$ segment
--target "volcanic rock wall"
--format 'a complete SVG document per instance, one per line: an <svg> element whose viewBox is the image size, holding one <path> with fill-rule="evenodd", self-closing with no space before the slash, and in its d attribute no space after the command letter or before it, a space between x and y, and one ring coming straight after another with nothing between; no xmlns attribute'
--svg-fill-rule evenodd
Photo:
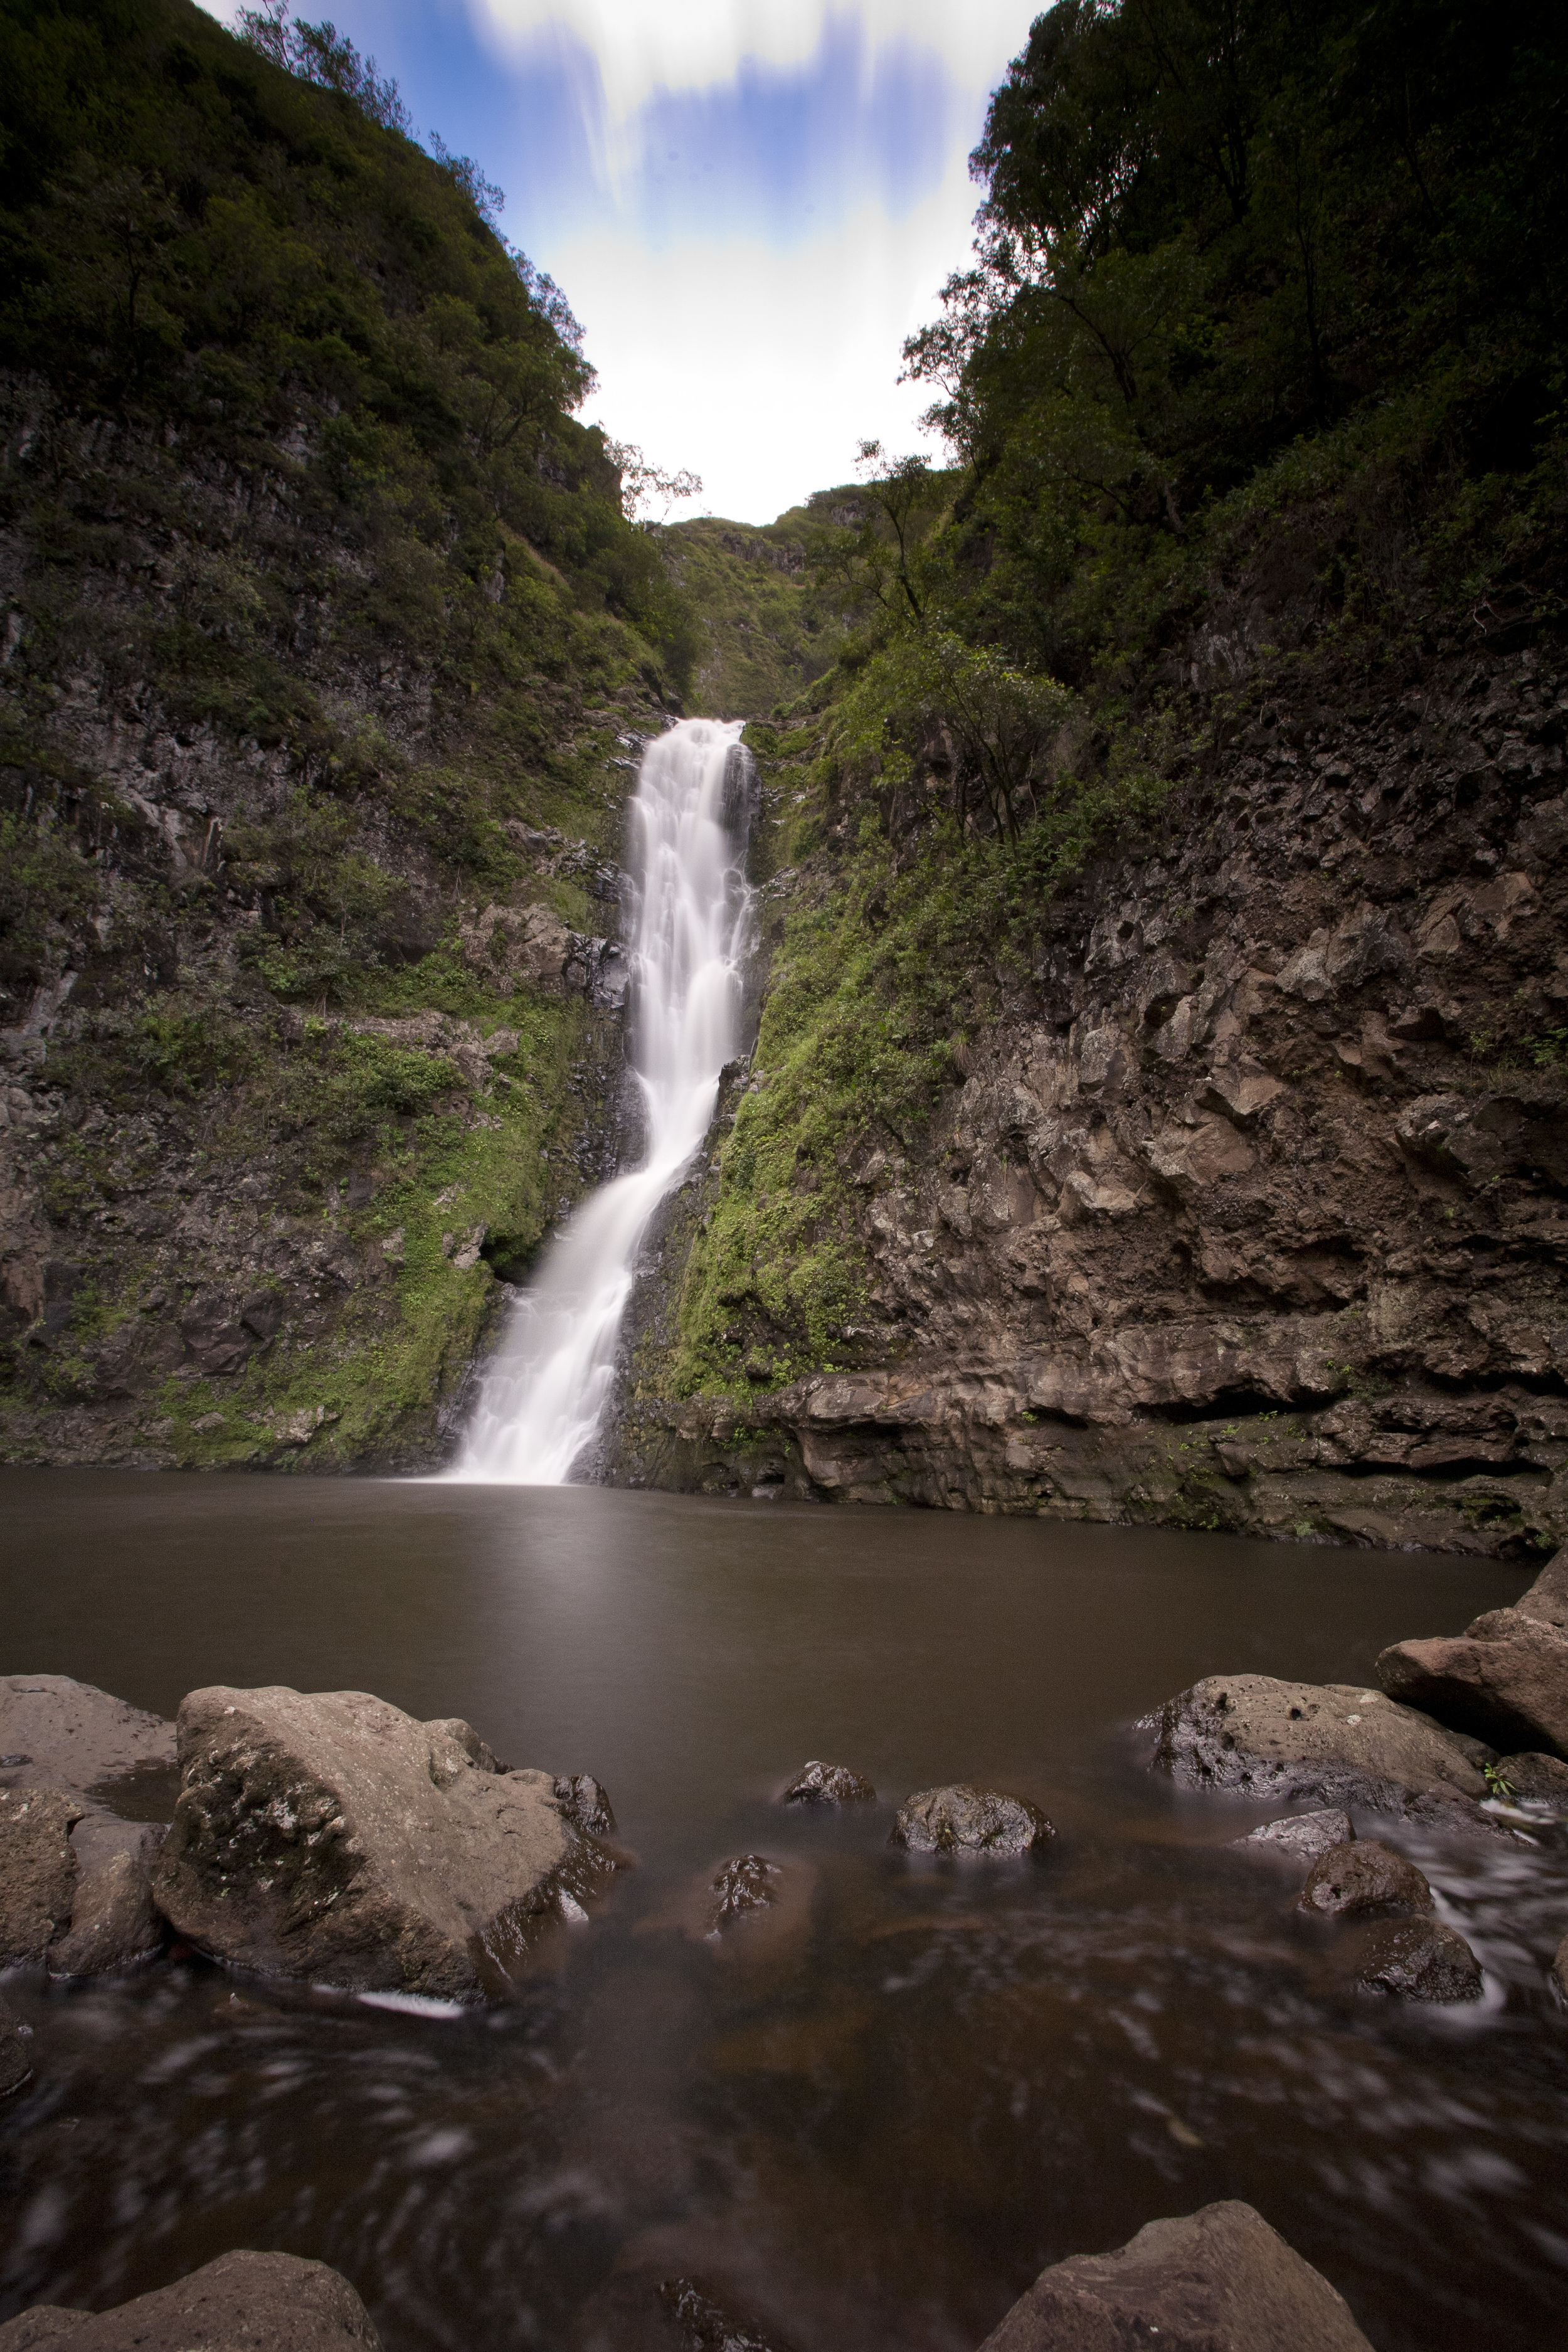
<svg viewBox="0 0 1568 2352"><path fill-rule="evenodd" d="M1206 784L1167 807L1155 837L1100 867L1060 906L1050 952L965 1053L966 1071L918 1144L875 1143L852 1169L875 1327L845 1337L858 1363L744 1402L660 1397L658 1363L679 1269L645 1300L615 1474L632 1482L1167 1524L1524 1557L1568 1538L1568 993L1564 666L1555 651L1449 646L1404 691L1378 699L1347 680L1264 698ZM712 1165L696 1172L672 1220L669 1251L695 1228L718 1180Z"/></svg>

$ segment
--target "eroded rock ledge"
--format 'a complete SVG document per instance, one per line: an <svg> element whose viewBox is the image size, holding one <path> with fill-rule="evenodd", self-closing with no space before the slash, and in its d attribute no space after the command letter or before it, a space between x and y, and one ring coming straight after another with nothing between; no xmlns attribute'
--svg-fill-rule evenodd
<svg viewBox="0 0 1568 2352"><path fill-rule="evenodd" d="M1009 1511L1529 1558L1568 1538L1568 805L1562 755L1568 697L1555 652L1435 661L1407 692L1373 702L1350 679L1293 707L1271 701L1223 757L1216 781L1172 807L1162 836L1095 870L1055 910L1055 934L1036 971L1006 981L1002 1009L960 1051L962 1072L925 1133L863 1137L843 1169L868 1277L865 1316L836 1343L833 1367L774 1390L759 1302L737 1295L731 1313L761 1375L751 1395L672 1396L673 1305L634 1333L633 1372L611 1473L625 1483ZM719 1180L705 1164L668 1247L684 1252ZM1258 617L1236 612L1238 645Z"/></svg>

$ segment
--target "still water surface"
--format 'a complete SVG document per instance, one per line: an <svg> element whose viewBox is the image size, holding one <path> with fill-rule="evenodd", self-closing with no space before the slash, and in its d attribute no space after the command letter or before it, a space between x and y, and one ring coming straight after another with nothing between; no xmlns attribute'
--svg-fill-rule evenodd
<svg viewBox="0 0 1568 2352"><path fill-rule="evenodd" d="M101 2305L162 2284L231 2245L274 2247L333 2262L356 2283L393 2352L586 2352L638 2339L628 2275L703 2272L795 2352L969 2352L1045 2263L1225 2195L1248 2199L1342 2290L1379 2352L1562 2352L1568 2267L1568 2025L1543 1993L1544 1966L1568 1922L1568 1856L1560 1846L1417 1853L1489 1970L1481 2011L1441 2013L1333 1998L1288 1918L1292 1882L1225 1846L1262 1814L1227 1800L1186 1798L1150 1773L1137 1717L1200 1675L1224 1669L1352 1681L1391 1638L1452 1628L1518 1595L1521 1571L1450 1560L995 1519L721 1503L605 1491L16 1472L0 1477L6 1549L1 1670L67 1672L165 1713L203 1682L370 1688L420 1717L467 1716L508 1760L601 1777L637 1859L584 1928L559 1931L516 2005L447 2021L405 2016L331 1996L267 1992L195 1963L89 1990L5 1986L36 2027L37 2083L0 2109L0 2318L35 2300ZM911 1790L958 1777L1009 1787L1043 1803L1061 1834L1044 1863L931 1864L888 1849L891 1806ZM679 1932L680 1903L727 1856L752 1850L816 1873L808 1927L765 1959L740 1963ZM890 1802L837 1820L777 1810L773 1794L808 1757L855 1765Z"/></svg>

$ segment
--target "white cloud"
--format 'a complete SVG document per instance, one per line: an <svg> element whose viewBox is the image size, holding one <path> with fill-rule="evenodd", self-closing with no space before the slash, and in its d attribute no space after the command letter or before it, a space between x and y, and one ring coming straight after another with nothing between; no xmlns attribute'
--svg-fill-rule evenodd
<svg viewBox="0 0 1568 2352"><path fill-rule="evenodd" d="M858 0L849 8L830 6L829 0L467 0L476 24L503 53L516 59L539 46L582 45L597 59L610 125L619 128L658 90L708 89L731 81L744 59L783 69L800 68L817 54L831 24L854 21L863 29L866 55L893 42L916 44L939 53L960 89L989 89L1008 58L1023 47L1033 9L1008 0Z"/></svg>
<svg viewBox="0 0 1568 2352"><path fill-rule="evenodd" d="M869 205L822 237L781 253L757 239L685 240L655 254L613 231L564 241L550 253L550 265L570 291L601 382L588 414L668 468L687 465L703 476L703 499L679 513L707 510L744 521L766 522L814 490L850 478L858 440L876 437L900 451L921 446L916 420L932 397L928 387L897 383L902 339L931 316L942 278L966 258L975 195L959 154L939 192L894 226Z"/></svg>

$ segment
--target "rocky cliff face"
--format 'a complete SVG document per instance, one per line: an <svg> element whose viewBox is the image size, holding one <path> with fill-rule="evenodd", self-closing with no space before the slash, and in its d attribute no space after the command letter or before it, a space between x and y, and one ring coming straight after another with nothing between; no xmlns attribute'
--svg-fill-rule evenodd
<svg viewBox="0 0 1568 2352"><path fill-rule="evenodd" d="M634 1482L1213 1528L1258 1534L1526 1556L1568 1538L1568 917L1567 667L1555 646L1506 649L1479 637L1448 641L1386 691L1329 675L1259 697L1208 775L1166 805L1156 830L1089 871L1056 906L1047 950L961 1051L962 1067L924 1129L862 1139L848 1167L857 1245L870 1268L864 1328L842 1331L834 1366L742 1398L669 1395L679 1276L650 1293L636 1339L616 1475ZM689 1248L719 1193L719 1155L673 1211L673 1251Z"/></svg>

